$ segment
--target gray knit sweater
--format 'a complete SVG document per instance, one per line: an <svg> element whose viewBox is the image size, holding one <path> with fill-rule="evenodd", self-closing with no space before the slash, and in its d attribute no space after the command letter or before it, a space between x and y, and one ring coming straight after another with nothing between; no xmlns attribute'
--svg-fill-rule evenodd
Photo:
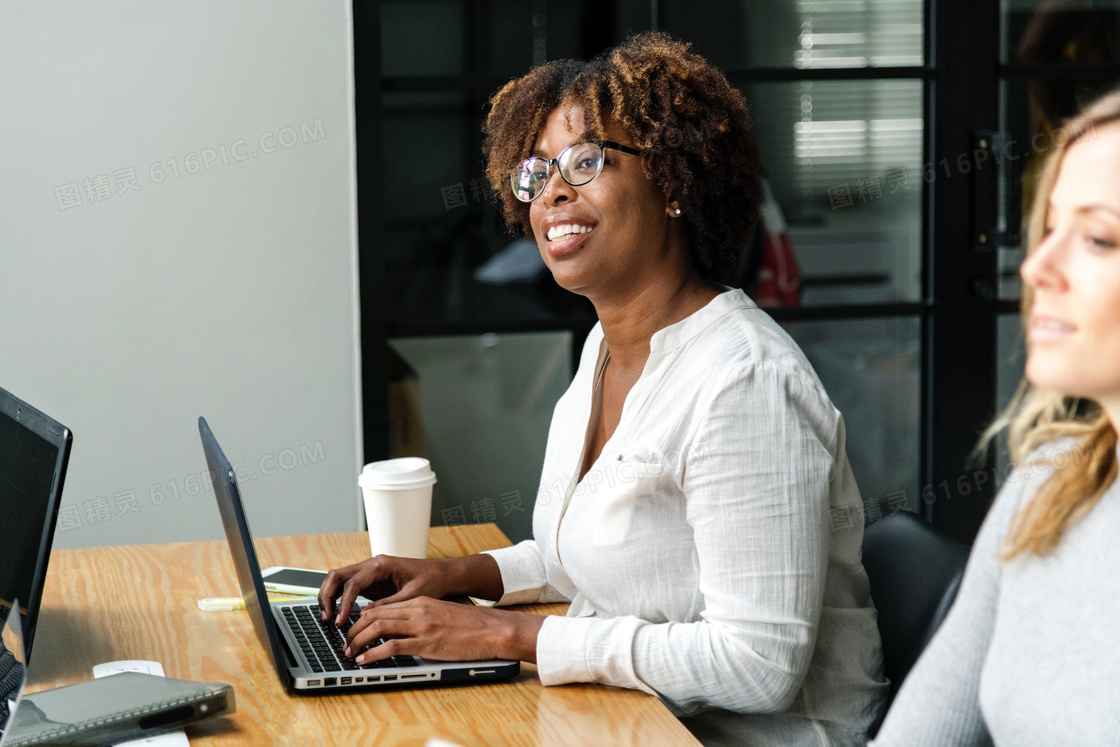
<svg viewBox="0 0 1120 747"><path fill-rule="evenodd" d="M903 685L874 744L878 747L929 745L1067 746L1120 745L1120 486L1115 482L1092 511L1067 530L1053 554L1043 558L1026 553L1005 564L996 559L1011 518L1046 478L1045 470L1028 465L1012 474L998 496L977 537L957 599L948 616Z"/></svg>

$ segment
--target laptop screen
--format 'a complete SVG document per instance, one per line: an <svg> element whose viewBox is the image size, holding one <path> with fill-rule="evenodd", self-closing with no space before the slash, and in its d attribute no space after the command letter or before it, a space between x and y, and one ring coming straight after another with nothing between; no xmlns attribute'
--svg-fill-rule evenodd
<svg viewBox="0 0 1120 747"><path fill-rule="evenodd" d="M16 598L27 605L20 608L25 645L29 656L59 505L58 501L70 445L70 431L0 388L0 614L5 615Z"/></svg>
<svg viewBox="0 0 1120 747"><path fill-rule="evenodd" d="M199 417L199 428L208 468L213 478L214 492L245 605L261 645L271 653L279 677L285 686L290 686L291 681L287 667L288 661L268 603L267 595L238 487L237 477L232 466L222 450L204 418Z"/></svg>

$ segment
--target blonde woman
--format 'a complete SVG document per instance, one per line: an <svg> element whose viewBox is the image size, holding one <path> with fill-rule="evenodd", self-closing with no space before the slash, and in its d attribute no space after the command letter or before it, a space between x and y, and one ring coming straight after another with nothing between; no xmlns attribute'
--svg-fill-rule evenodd
<svg viewBox="0 0 1120 747"><path fill-rule="evenodd" d="M1017 467L998 496L975 542L957 601L943 625L904 684L877 738L876 745L1120 745L1120 488L1117 484L1117 427L1120 422L1120 94L1108 95L1065 126L1040 176L1029 225L1029 254L1020 271L1025 282L1023 312L1029 348L1024 382L1016 401L986 434L987 439L1006 426L1011 453Z"/></svg>

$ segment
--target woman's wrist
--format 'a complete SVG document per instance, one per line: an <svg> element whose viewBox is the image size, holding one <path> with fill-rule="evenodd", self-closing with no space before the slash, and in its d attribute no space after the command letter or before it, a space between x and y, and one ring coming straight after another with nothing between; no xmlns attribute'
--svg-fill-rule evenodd
<svg viewBox="0 0 1120 747"><path fill-rule="evenodd" d="M537 641L546 616L522 612L502 611L503 616L507 624L501 627L503 632L498 647L500 658L536 663Z"/></svg>
<svg viewBox="0 0 1120 747"><path fill-rule="evenodd" d="M497 602L503 595L503 587L499 565L490 555L478 554L441 560L442 569L449 594L465 594Z"/></svg>

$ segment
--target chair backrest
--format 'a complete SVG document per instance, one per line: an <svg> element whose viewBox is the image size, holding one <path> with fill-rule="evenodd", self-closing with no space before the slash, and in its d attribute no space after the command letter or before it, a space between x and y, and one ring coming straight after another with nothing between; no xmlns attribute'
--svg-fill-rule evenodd
<svg viewBox="0 0 1120 747"><path fill-rule="evenodd" d="M950 537L911 512L900 511L869 525L865 530L863 542L863 564L869 579L871 595L878 612L878 626L882 642L885 675L890 679L892 697L944 619L957 593L970 550L968 546Z"/></svg>

